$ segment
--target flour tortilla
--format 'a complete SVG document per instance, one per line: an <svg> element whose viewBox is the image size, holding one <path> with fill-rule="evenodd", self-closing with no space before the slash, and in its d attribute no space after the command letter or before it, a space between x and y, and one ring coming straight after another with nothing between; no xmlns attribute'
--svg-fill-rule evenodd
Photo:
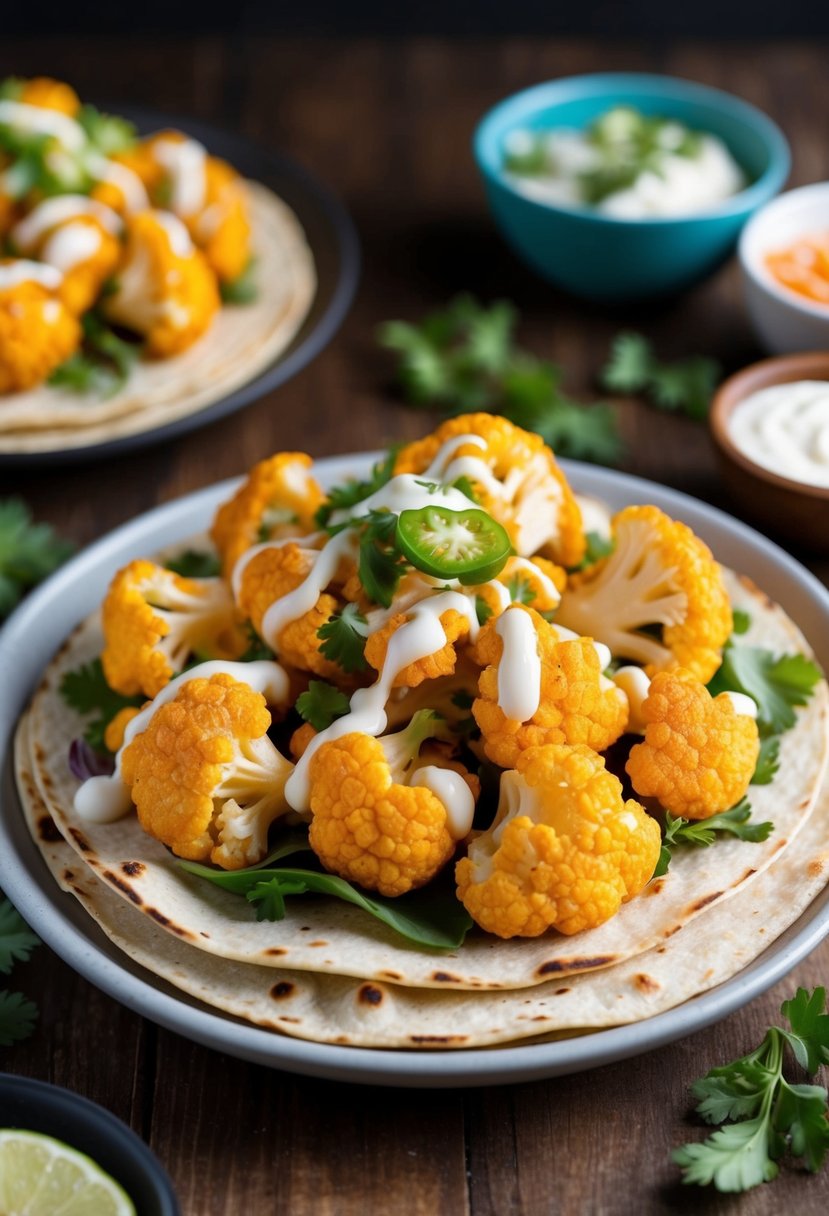
<svg viewBox="0 0 829 1216"><path fill-rule="evenodd" d="M91 393L82 395L44 385L24 393L0 396L0 453L26 453L85 446L157 427L207 407L231 393L263 371L287 348L308 313L317 287L313 257L296 216L275 194L259 183L247 182L258 298L250 304L222 307L207 334L181 355L162 360L140 360L122 390L108 399Z"/></svg>
<svg viewBox="0 0 829 1216"><path fill-rule="evenodd" d="M743 969L795 922L829 879L829 782L824 785L811 818L776 862L733 897L709 910L669 942L609 969L508 992L444 992L235 962L209 954L166 933L93 875L57 832L26 765L28 720L17 742L23 756L20 778L28 826L51 872L62 887L72 893L110 940L135 963L205 1004L256 1025L294 1037L325 1043L373 1048L425 1050L483 1047L537 1038L550 1039L641 1021L674 1007L724 981Z"/></svg>
<svg viewBox="0 0 829 1216"><path fill-rule="evenodd" d="M96 656L103 645L96 616L79 628L49 668L30 708L31 734L21 754L60 832L99 879L170 933L207 953L249 964L358 977L414 987L452 989L523 989L549 980L616 966L664 943L705 910L734 896L784 853L806 821L820 786L829 745L826 684L821 682L808 706L797 713L797 725L782 738L780 774L771 785L751 787L750 796L755 821L772 820L776 829L766 842L754 844L726 838L709 849L679 849L668 875L654 881L612 919L597 928L569 938L556 933L505 942L475 930L458 951L443 955L415 947L357 908L331 899L289 899L287 916L281 922L256 921L247 901L183 872L167 849L142 831L134 815L105 826L82 820L72 807L77 783L67 765L69 743L82 732L83 722L67 708L57 692L63 673ZM809 650L805 640L785 614L750 583L728 575L732 604L751 613L751 630L738 642L784 652Z"/></svg>

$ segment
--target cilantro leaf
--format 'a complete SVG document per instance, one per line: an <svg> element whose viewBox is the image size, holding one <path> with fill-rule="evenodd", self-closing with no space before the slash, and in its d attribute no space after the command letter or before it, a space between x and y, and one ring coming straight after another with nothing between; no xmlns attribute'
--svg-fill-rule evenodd
<svg viewBox="0 0 829 1216"><path fill-rule="evenodd" d="M475 608L478 624L482 626L493 616L493 609L481 595L476 595L475 600Z"/></svg>
<svg viewBox="0 0 829 1216"><path fill-rule="evenodd" d="M104 735L106 728L120 710L127 707L140 707L145 701L141 695L125 696L112 690L106 681L99 657L88 663L65 673L60 684L60 693L66 703L82 715L94 715L84 731L84 737L96 752L107 753Z"/></svg>
<svg viewBox="0 0 829 1216"><path fill-rule="evenodd" d="M652 355L650 343L640 334L632 332L622 332L613 340L609 360L601 374L601 379L604 386L611 391L623 393L638 393L648 385L652 364Z"/></svg>
<svg viewBox="0 0 829 1216"><path fill-rule="evenodd" d="M346 694L326 681L311 680L307 690L298 697L296 707L301 717L312 725L316 731L325 730L333 721L349 712L350 702Z"/></svg>
<svg viewBox="0 0 829 1216"><path fill-rule="evenodd" d="M512 603L530 605L537 597L535 589L530 581L519 573L512 576L507 583L507 589L510 595Z"/></svg>
<svg viewBox="0 0 829 1216"><path fill-rule="evenodd" d="M282 921L286 913L285 896L303 894L308 890L307 883L301 880L274 876L265 880L256 882L246 893L246 899L255 906L257 920Z"/></svg>
<svg viewBox="0 0 829 1216"><path fill-rule="evenodd" d="M820 1168L829 1149L829 1122L827 1118L826 1090L820 1086L799 1084L793 1085L781 1080L780 1091L775 1110L775 1125L783 1134L788 1133L791 1152L795 1157L803 1157L808 1170L815 1172Z"/></svg>
<svg viewBox="0 0 829 1216"><path fill-rule="evenodd" d="M611 554L615 548L615 538L611 537L605 537L594 531L586 532L586 548L584 557L578 566L574 567L572 571L580 571L592 565Z"/></svg>
<svg viewBox="0 0 829 1216"><path fill-rule="evenodd" d="M0 501L0 621L7 617L27 590L39 583L64 562L72 552L72 545L58 537L49 524L34 524L28 507L18 497Z"/></svg>
<svg viewBox="0 0 829 1216"><path fill-rule="evenodd" d="M355 604L348 603L339 613L334 614L318 629L317 634L321 641L320 651L323 656L336 663L345 671L352 672L364 670L367 665L364 654L366 639L368 635L368 623Z"/></svg>
<svg viewBox="0 0 829 1216"><path fill-rule="evenodd" d="M778 656L769 650L745 646L736 646L729 642L725 647L722 664L708 686L713 696L726 689L744 693L752 697L758 706L758 725L762 735L779 734L791 728L796 722L794 707L806 705L822 674L817 664L800 654Z"/></svg>
<svg viewBox="0 0 829 1216"><path fill-rule="evenodd" d="M48 380L49 385L77 393L92 393L105 398L113 396L124 387L141 352L141 345L119 337L95 311L90 311L82 318L83 336L81 349L53 371Z"/></svg>
<svg viewBox="0 0 829 1216"><path fill-rule="evenodd" d="M189 578L205 578L216 577L220 574L221 564L218 556L214 553L202 550L187 549L165 562L165 567L182 577Z"/></svg>
<svg viewBox="0 0 829 1216"><path fill-rule="evenodd" d="M89 141L97 151L108 157L133 147L137 139L137 133L134 124L121 117L107 114L88 104L84 104L77 115L76 120L84 130Z"/></svg>
<svg viewBox="0 0 829 1216"><path fill-rule="evenodd" d="M754 773L751 779L751 784L760 785L770 784L780 767L779 755L780 743L779 736L769 736L761 740L760 749Z"/></svg>
<svg viewBox="0 0 829 1216"><path fill-rule="evenodd" d="M223 303L233 305L245 305L253 302L258 298L259 292L256 270L256 258L251 258L242 272L234 280L220 283L220 295Z"/></svg>
<svg viewBox="0 0 829 1216"><path fill-rule="evenodd" d="M6 974L10 973L14 961L27 961L32 950L39 944L39 939L28 927L9 900L0 896L0 972Z"/></svg>
<svg viewBox="0 0 829 1216"><path fill-rule="evenodd" d="M38 1014L37 1006L21 994L7 991L0 991L0 1046L7 1047L31 1036Z"/></svg>
<svg viewBox="0 0 829 1216"><path fill-rule="evenodd" d="M826 990L819 986L810 996L805 989L799 988L794 998L783 1003L781 1010L790 1023L791 1031L785 1033L799 1063L810 1075L815 1073L821 1065L829 1064L829 1014L825 1013Z"/></svg>
<svg viewBox="0 0 829 1216"><path fill-rule="evenodd" d="M760 823L750 821L751 806L744 798L732 808L703 820L693 821L666 813L665 828L660 854L653 877L661 876L668 871L674 846L683 845L707 847L714 843L718 832L734 836L741 840L756 843L766 840L774 829L774 824L768 821Z"/></svg>
<svg viewBox="0 0 829 1216"><path fill-rule="evenodd" d="M751 625L751 616L747 611L739 609L734 609L732 615L733 619L732 630L733 634L738 635L743 635L748 632Z"/></svg>
<svg viewBox="0 0 829 1216"><path fill-rule="evenodd" d="M701 356L693 356L670 363L662 363L656 359L649 341L640 334L627 332L617 336L612 345L609 359L601 374L601 382L608 390L630 394L644 393L655 406L667 411L679 411L694 419L701 419L707 416L710 400L721 372L719 364L714 360Z"/></svg>
<svg viewBox="0 0 829 1216"><path fill-rule="evenodd" d="M394 446L383 459L374 465L370 477L365 480L351 480L342 485L331 488L328 492L327 501L316 511L315 522L322 528L326 527L333 513L340 510L348 510L381 489L392 477L398 448Z"/></svg>
<svg viewBox="0 0 829 1216"><path fill-rule="evenodd" d="M768 1120L761 1115L754 1119L726 1125L719 1128L703 1143L687 1144L672 1154L672 1160L683 1168L683 1183L702 1185L714 1184L717 1190L726 1193L742 1192L775 1178L779 1168L769 1155L768 1132Z"/></svg>

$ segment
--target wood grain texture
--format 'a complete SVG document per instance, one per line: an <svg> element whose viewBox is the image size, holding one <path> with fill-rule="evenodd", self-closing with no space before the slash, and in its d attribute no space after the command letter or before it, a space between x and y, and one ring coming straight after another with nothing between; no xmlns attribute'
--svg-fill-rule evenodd
<svg viewBox="0 0 829 1216"><path fill-rule="evenodd" d="M81 545L154 505L237 472L279 447L304 447L316 455L356 450L423 433L428 419L398 406L388 388L389 364L373 341L375 326L389 317L417 318L458 291L515 299L522 313L521 338L528 347L563 364L568 392L590 401L611 339L621 328L644 329L666 357L697 352L715 355L731 371L760 355L743 313L733 264L677 302L600 310L565 298L518 265L493 232L469 152L469 135L482 111L512 90L551 76L606 69L638 69L674 73L731 89L775 114L793 143L793 183L828 178L826 47L794 43L657 45L537 40L440 42L208 39L2 41L0 75L48 72L67 77L89 98L148 104L218 122L294 156L343 195L357 222L364 248L364 275L355 306L337 339L309 369L244 412L170 445L99 465L3 476L0 492L24 494L40 518L50 519ZM65 1084L123 1117L148 1140L173 1176L186 1216L289 1212L294 1216L362 1216L366 1212L503 1216L703 1212L760 1216L795 1209L799 1216L824 1216L829 1200L829 1170L814 1178L787 1168L778 1181L736 1201L682 1189L668 1155L671 1147L705 1134L691 1115L690 1084L702 1072L753 1047L794 988L827 981L829 942L769 993L718 1025L661 1051L587 1074L541 1083L479 1091L422 1093L340 1086L263 1070L193 1045L137 1017L88 985L45 948L13 979L41 1004L41 1023L31 1042L0 1054L0 1067ZM623 467L729 508L705 428L625 400L618 407L629 451ZM829 564L798 553L829 583Z"/></svg>

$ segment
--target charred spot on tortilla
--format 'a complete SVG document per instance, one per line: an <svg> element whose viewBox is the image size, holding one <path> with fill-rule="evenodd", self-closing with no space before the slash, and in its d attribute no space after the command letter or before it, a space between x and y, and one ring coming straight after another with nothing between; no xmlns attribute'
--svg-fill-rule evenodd
<svg viewBox="0 0 829 1216"><path fill-rule="evenodd" d="M328 942L324 940L319 939L311 942L309 944L310 947L324 947L328 945Z"/></svg>
<svg viewBox="0 0 829 1216"><path fill-rule="evenodd" d="M37 820L37 830L41 840L47 843L54 843L62 841L63 837L50 815L44 815Z"/></svg>
<svg viewBox="0 0 829 1216"><path fill-rule="evenodd" d="M603 968L612 964L616 961L616 955L601 955L595 957L560 959L553 959L541 964L536 970L535 974L540 976L561 973L567 973L575 971L591 970Z"/></svg>
<svg viewBox="0 0 829 1216"><path fill-rule="evenodd" d="M432 980L441 983L458 983L462 982L461 978L451 973L439 970L432 973Z"/></svg>
<svg viewBox="0 0 829 1216"><path fill-rule="evenodd" d="M375 986L369 983L365 983L358 989L357 998L359 1003L375 1007L383 1003L384 996L383 992Z"/></svg>
<svg viewBox="0 0 829 1216"><path fill-rule="evenodd" d="M667 929L663 933L663 937L669 938L681 930L683 924L679 924Z"/></svg>
<svg viewBox="0 0 829 1216"><path fill-rule="evenodd" d="M569 993L572 989L569 987L562 987L554 991L554 995L563 995Z"/></svg>
<svg viewBox="0 0 829 1216"><path fill-rule="evenodd" d="M643 894L647 896L655 895L661 892L666 884L662 877L652 880L650 884L644 888Z"/></svg>
<svg viewBox="0 0 829 1216"><path fill-rule="evenodd" d="M124 882L118 875L109 870L103 870L103 878L119 890L136 905L141 906L143 902L141 895L128 883ZM152 910L148 908L148 914L153 915Z"/></svg>
<svg viewBox="0 0 829 1216"><path fill-rule="evenodd" d="M271 947L262 952L265 956L278 957L288 954L288 950L286 948L278 947Z"/></svg>
<svg viewBox="0 0 829 1216"><path fill-rule="evenodd" d="M79 850L84 853L92 853L92 848L81 831L75 827L70 827L69 832L73 839L74 839Z"/></svg>
<svg viewBox="0 0 829 1216"><path fill-rule="evenodd" d="M811 878L818 878L822 874L824 867L824 862L820 859L815 859L809 863L807 869L808 873Z"/></svg>
<svg viewBox="0 0 829 1216"><path fill-rule="evenodd" d="M279 1016L278 1021L289 1024L301 1024L301 1019L296 1017L286 1016Z"/></svg>
<svg viewBox="0 0 829 1216"><path fill-rule="evenodd" d="M722 891L715 891L704 896L692 903L689 908L689 913L695 913L719 899L725 893Z"/></svg>
<svg viewBox="0 0 829 1216"><path fill-rule="evenodd" d="M121 869L128 877L140 877L144 872L146 867L141 861L130 861L122 864Z"/></svg>
<svg viewBox="0 0 829 1216"><path fill-rule="evenodd" d="M634 983L638 990L643 993L654 993L660 990L661 986L656 980L644 973L639 973L634 976Z"/></svg>
<svg viewBox="0 0 829 1216"><path fill-rule="evenodd" d="M295 990L295 985L289 981L279 981L270 988L270 996L275 1000L285 999L293 995Z"/></svg>
<svg viewBox="0 0 829 1216"><path fill-rule="evenodd" d="M66 882L70 882L70 883L74 880L75 876L73 871L69 869L65 869L63 872L63 878Z"/></svg>
<svg viewBox="0 0 829 1216"><path fill-rule="evenodd" d="M160 925L167 930L184 939L192 939L192 934L187 930L177 925L157 909L150 906L145 906L146 913Z"/></svg>
<svg viewBox="0 0 829 1216"><path fill-rule="evenodd" d="M377 973L377 978L387 978L396 981L402 980L404 977L400 972L392 970L384 970Z"/></svg>
<svg viewBox="0 0 829 1216"><path fill-rule="evenodd" d="M449 1045L455 1043L463 1043L467 1041L468 1036L462 1035L412 1035L408 1037L410 1042L421 1045L428 1044Z"/></svg>

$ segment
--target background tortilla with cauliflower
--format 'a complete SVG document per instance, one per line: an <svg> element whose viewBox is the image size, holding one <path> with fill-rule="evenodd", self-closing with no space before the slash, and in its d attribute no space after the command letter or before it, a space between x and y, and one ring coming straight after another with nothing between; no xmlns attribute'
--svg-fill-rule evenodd
<svg viewBox="0 0 829 1216"><path fill-rule="evenodd" d="M415 948L358 909L334 900L303 898L289 901L287 917L279 922L257 921L247 901L183 872L165 847L142 831L135 815L104 826L80 819L72 804L78 782L67 766L70 740L82 733L83 723L63 702L58 690L64 672L94 658L101 651L102 639L97 614L79 628L47 670L16 741L22 797L40 797L82 866L151 921L204 954L244 964L328 975L346 975L383 983L429 989L525 989L548 981L616 967L672 940L689 922L753 883L769 865L784 878L778 864L810 816L821 782L829 746L826 683L820 682L808 706L798 711L796 726L782 737L779 774L771 784L749 788L754 821L773 820L776 829L764 843L727 839L707 849L678 849L668 875L656 880L605 924L570 938L552 932L538 938L502 941L474 929L460 949L446 955ZM728 574L727 585L734 607L749 611L752 627L735 643L784 652L809 650L804 638L785 614L748 582Z"/></svg>
<svg viewBox="0 0 829 1216"><path fill-rule="evenodd" d="M111 397L75 393L45 385L29 391L0 397L0 453L30 453L95 444L157 427L212 405L257 376L285 350L298 331L311 306L317 286L313 256L297 217L274 193L258 182L246 181L257 297L251 304L222 306L208 332L184 353L164 360L138 360L125 386Z"/></svg>

